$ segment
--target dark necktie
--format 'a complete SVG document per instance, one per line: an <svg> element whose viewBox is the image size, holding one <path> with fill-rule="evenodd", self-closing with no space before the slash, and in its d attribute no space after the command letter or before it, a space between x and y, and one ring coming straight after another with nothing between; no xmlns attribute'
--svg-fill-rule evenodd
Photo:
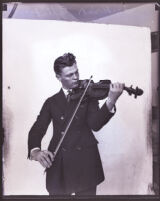
<svg viewBox="0 0 160 201"><path fill-rule="evenodd" d="M67 97L67 102L70 102L71 95L69 94L71 94L71 90L66 91L68 92Z"/></svg>

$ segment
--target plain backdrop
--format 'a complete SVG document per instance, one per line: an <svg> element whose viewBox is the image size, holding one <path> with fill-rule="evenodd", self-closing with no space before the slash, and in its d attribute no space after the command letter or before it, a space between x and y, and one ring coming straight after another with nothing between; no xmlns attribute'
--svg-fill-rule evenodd
<svg viewBox="0 0 160 201"><path fill-rule="evenodd" d="M97 195L136 194L150 194L149 189L152 182L152 152L150 140L151 125L150 121L151 117L151 61L150 32L149 28L143 27L112 25L53 21L7 19L3 21L3 122L5 133L5 138L3 160L3 173L4 195L46 195L48 194L45 188L45 176L43 167L37 162L27 159L27 143L28 133L38 114L44 101L50 96L59 91L61 85L54 75L53 68L54 60L59 56L69 52L75 54L80 74L80 79L88 79L92 75L95 82L104 79L108 79L114 82L123 82L127 86L139 87L144 90L144 94L136 99L124 92L116 104L117 108L117 112L110 122L99 131L94 133L99 143L99 148L105 174L105 181L98 186ZM52 129L50 125L42 144L44 149L46 149L52 133ZM101 100L100 107L104 102L106 100Z"/></svg>

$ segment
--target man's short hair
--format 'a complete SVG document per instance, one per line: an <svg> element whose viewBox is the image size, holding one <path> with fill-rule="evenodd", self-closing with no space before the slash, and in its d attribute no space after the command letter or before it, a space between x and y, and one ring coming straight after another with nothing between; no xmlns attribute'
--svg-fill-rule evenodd
<svg viewBox="0 0 160 201"><path fill-rule="evenodd" d="M64 55L57 58L54 63L54 70L56 74L61 74L62 69L67 66L71 66L76 63L76 57L71 53L65 53Z"/></svg>

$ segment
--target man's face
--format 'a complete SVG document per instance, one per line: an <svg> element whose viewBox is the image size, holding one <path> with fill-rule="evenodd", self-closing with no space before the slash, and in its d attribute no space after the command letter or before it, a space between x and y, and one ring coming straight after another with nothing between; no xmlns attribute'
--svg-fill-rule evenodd
<svg viewBox="0 0 160 201"><path fill-rule="evenodd" d="M68 66L64 67L61 71L61 74L59 75L57 74L56 76L58 79L62 84L63 88L68 89L76 88L78 85L79 78L79 74L78 69L76 64L71 65L73 66Z"/></svg>

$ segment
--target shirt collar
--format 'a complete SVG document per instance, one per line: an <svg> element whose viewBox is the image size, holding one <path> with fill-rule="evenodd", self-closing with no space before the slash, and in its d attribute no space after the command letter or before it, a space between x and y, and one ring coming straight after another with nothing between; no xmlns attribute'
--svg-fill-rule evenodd
<svg viewBox="0 0 160 201"><path fill-rule="evenodd" d="M62 87L62 89L66 97L68 94L68 89L66 89Z"/></svg>
<svg viewBox="0 0 160 201"><path fill-rule="evenodd" d="M66 89L62 87L62 89L66 97L68 95L70 91L71 93L72 91L72 89Z"/></svg>

